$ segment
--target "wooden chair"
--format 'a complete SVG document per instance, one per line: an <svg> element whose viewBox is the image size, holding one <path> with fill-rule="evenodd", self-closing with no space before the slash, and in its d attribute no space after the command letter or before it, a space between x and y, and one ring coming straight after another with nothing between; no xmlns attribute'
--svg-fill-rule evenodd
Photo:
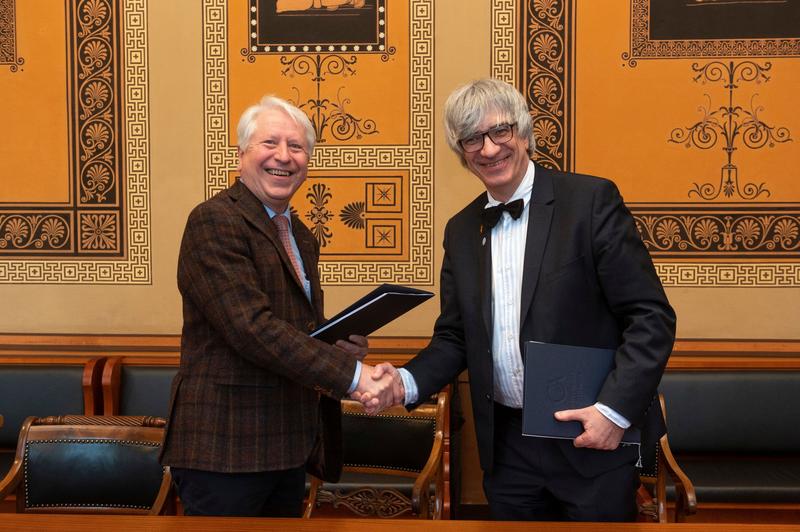
<svg viewBox="0 0 800 532"><path fill-rule="evenodd" d="M668 522L667 499L667 476L673 482L675 489L675 505L673 517L673 522L684 522L687 516L697 513L697 501L694 487L691 481L678 464L669 445L668 434L664 434L653 449L642 449L643 467L640 475L641 485L637 495L639 510L640 521L646 521L662 523ZM666 420L666 409L663 395L659 394L659 400Z"/></svg>
<svg viewBox="0 0 800 532"><path fill-rule="evenodd" d="M341 481L337 484L327 484L312 476L304 517L341 515L384 518L413 517L428 519L448 518L449 508L448 457L445 456L448 412L448 394L441 391L430 401L409 412L401 407L393 407L375 416L368 416L359 402L348 400L342 401L342 415L344 467Z"/></svg>
<svg viewBox="0 0 800 532"><path fill-rule="evenodd" d="M171 510L171 475L168 468L160 465L158 459L164 435L165 420L161 418L134 416L76 416L68 415L26 419L20 432L15 459L10 471L0 483L0 500L15 492L17 513L67 513L140 514L157 515Z"/></svg>

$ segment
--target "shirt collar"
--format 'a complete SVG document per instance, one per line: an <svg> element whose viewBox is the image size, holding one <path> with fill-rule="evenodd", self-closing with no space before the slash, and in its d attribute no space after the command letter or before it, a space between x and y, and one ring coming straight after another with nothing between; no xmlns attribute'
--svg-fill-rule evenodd
<svg viewBox="0 0 800 532"><path fill-rule="evenodd" d="M286 217L289 222L289 228L291 229L292 226L291 221L290 209L288 208L282 213L279 214L272 210L269 206L262 204L271 220L274 216L282 216Z"/></svg>
<svg viewBox="0 0 800 532"><path fill-rule="evenodd" d="M529 161L525 175L514 194L509 198L508 203L517 199L523 199L524 205L527 206L531 198L535 172L535 166L532 161ZM502 203L494 198L487 189L487 203L485 207L486 208L492 207Z"/></svg>

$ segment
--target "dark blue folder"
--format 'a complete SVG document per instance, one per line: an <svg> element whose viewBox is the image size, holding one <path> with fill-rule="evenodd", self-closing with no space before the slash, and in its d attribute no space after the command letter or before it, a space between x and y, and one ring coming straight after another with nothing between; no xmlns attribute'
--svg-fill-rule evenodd
<svg viewBox="0 0 800 532"><path fill-rule="evenodd" d="M523 411L523 435L536 437L574 439L584 431L581 423L576 421L560 422L552 416L556 411L583 408L594 404L602 386L611 370L615 367L615 350L544 343L530 341L525 343L525 357ZM623 435L623 443L640 443L640 430L631 426Z"/></svg>

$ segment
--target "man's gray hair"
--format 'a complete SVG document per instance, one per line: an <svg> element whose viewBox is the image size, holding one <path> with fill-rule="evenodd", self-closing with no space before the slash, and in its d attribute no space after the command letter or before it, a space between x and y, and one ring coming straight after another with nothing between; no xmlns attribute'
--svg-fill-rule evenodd
<svg viewBox="0 0 800 532"><path fill-rule="evenodd" d="M265 111L275 109L280 110L287 114L295 123L303 127L306 139L308 156L311 157L316 141L316 133L311 122L305 113L299 108L287 101L278 97L271 95L266 95L261 99L259 103L249 107L242 113L237 126L237 143L240 150L245 151L250 142L250 139L255 128L255 123L260 114Z"/></svg>
<svg viewBox="0 0 800 532"><path fill-rule="evenodd" d="M500 122L516 123L516 135L522 139L528 139L528 155L532 157L535 150L532 121L525 98L516 88L505 82L490 77L470 82L458 88L449 95L444 107L444 125L446 139L451 149L459 155L464 164L463 151L458 141L478 132L478 127L488 113L497 112Z"/></svg>

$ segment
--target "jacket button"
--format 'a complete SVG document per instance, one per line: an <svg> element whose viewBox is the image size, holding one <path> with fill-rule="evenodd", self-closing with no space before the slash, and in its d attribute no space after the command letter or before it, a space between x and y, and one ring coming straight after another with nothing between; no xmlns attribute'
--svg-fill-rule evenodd
<svg viewBox="0 0 800 532"><path fill-rule="evenodd" d="M310 333L311 332L316 328L316 326L315 322L311 321L307 323L307 329Z"/></svg>
<svg viewBox="0 0 800 532"><path fill-rule="evenodd" d="M486 394L486 397L487 401L492 401L492 397L491 394Z"/></svg>

